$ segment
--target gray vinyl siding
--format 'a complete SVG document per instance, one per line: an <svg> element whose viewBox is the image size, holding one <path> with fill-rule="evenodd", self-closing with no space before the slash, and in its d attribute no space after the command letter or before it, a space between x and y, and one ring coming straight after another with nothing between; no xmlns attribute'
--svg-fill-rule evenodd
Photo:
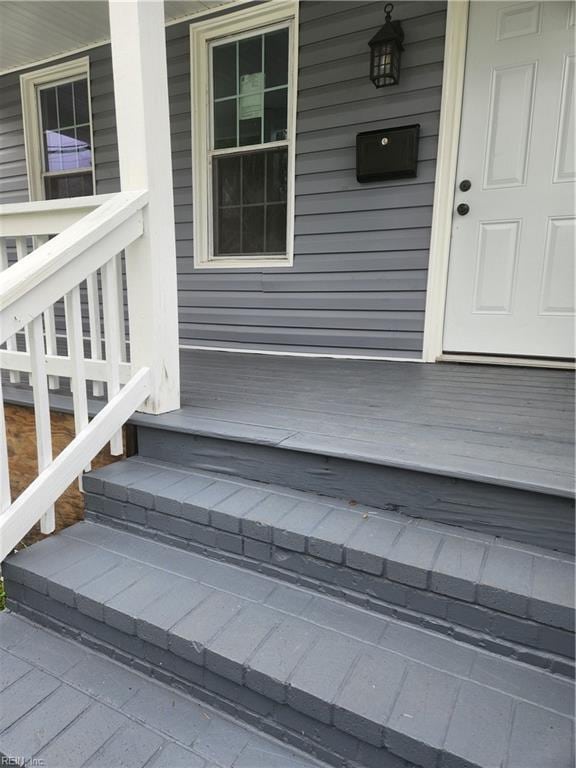
<svg viewBox="0 0 576 768"><path fill-rule="evenodd" d="M297 120L294 267L273 269L195 270L193 263L193 233L189 34L189 23L167 27L167 42L178 267L180 338L183 345L299 352L410 357L421 356L445 28L445 2L397 2L393 17L403 20L405 43L400 86L376 90L368 80L368 39L383 22L382 2L301 2ZM417 178L384 183L358 184L355 177L355 136L361 131L419 121L421 130ZM97 193L118 190L118 164L109 45L90 51ZM0 202L27 200L18 74L0 78Z"/></svg>

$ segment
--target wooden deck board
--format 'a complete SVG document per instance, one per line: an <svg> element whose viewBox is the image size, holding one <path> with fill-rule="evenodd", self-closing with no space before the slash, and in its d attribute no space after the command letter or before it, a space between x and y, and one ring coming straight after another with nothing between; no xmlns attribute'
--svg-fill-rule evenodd
<svg viewBox="0 0 576 768"><path fill-rule="evenodd" d="M181 350L182 408L159 417L137 415L135 421L187 432L351 459L567 496L574 490L574 375L571 371L447 363L428 365L405 362L381 362L288 357L199 350ZM12 402L30 400L25 387L7 387L5 393ZM67 398L52 395L59 408L66 407Z"/></svg>
<svg viewBox="0 0 576 768"><path fill-rule="evenodd" d="M173 413L171 420L191 431L212 421L216 432L238 439L248 428L278 430L279 446L418 469L530 489L540 489L566 496L574 489L574 378L572 372L547 369L452 364L423 365L400 362L373 362L252 355L183 349L181 357L182 407L179 418Z"/></svg>

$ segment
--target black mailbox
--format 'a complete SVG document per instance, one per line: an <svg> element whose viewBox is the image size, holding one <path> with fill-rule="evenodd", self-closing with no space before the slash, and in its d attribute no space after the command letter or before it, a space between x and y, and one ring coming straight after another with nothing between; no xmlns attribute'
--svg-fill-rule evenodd
<svg viewBox="0 0 576 768"><path fill-rule="evenodd" d="M380 130L358 133L356 139L356 174L358 182L369 182L401 178L415 177L417 173L418 142L420 125L415 124L406 126L395 127L387 130Z"/></svg>

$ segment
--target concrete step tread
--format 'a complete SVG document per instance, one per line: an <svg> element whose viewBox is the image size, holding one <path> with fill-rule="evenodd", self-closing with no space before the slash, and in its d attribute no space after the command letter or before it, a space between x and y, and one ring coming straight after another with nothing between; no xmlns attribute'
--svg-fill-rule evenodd
<svg viewBox="0 0 576 768"><path fill-rule="evenodd" d="M211 707L33 622L7 611L0 615L0 657L2 664L0 684L0 753L9 758L49 766L79 768L83 765L121 768L313 768L323 764L222 714Z"/></svg>
<svg viewBox="0 0 576 768"><path fill-rule="evenodd" d="M392 512L253 481L227 477L134 457L90 473L84 479L86 493L103 495L124 506L118 512L137 522L146 520L141 510L146 509L197 525L209 526L223 532L274 545L290 551L307 554L329 563L337 563L374 576L382 576L393 582L418 588L569 631L574 630L574 558L564 553L557 553L455 527L411 518Z"/></svg>
<svg viewBox="0 0 576 768"><path fill-rule="evenodd" d="M571 766L572 756L572 685L564 679L395 620L375 615L306 589L283 584L268 577L100 525L82 522L6 560L6 581L24 585L115 629L158 647L307 716L425 768L436 766L440 757L457 768L471 765L534 768Z"/></svg>

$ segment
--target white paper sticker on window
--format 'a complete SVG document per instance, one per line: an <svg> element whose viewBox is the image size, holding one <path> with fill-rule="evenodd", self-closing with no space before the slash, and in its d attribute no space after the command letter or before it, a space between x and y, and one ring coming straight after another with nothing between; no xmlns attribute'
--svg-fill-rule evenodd
<svg viewBox="0 0 576 768"><path fill-rule="evenodd" d="M260 72L240 76L240 82L239 115L240 120L258 119L263 117L263 99L262 95L264 84L264 72Z"/></svg>

